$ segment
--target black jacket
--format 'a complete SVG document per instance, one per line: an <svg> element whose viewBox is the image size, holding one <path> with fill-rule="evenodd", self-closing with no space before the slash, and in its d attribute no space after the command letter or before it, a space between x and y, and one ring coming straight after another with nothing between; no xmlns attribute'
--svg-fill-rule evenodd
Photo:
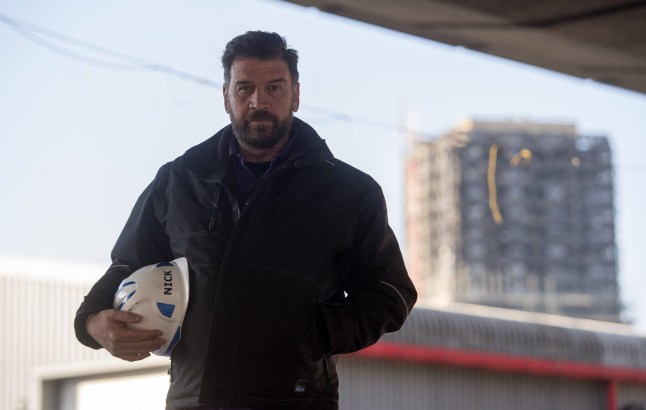
<svg viewBox="0 0 646 410"><path fill-rule="evenodd" d="M385 203L381 189L371 177L334 158L322 139L305 123L294 118L292 135L295 141L288 159L262 179L243 212L238 209L233 163L229 155L231 125L163 167L138 200L112 254L113 265L93 287L78 310L75 324L78 340L93 348L101 347L86 333L85 322L88 315L110 307L119 282L139 267L184 256L190 264L190 302L182 330L182 339L172 352L168 409L208 404L269 409L338 409L338 381L335 366L337 355L356 351L374 343L385 333L400 329L416 299L416 292L408 277L395 236L388 225Z"/></svg>

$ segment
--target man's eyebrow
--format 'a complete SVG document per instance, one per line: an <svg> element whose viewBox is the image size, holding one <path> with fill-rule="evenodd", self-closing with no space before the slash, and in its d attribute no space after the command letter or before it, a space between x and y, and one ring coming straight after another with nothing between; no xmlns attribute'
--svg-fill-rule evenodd
<svg viewBox="0 0 646 410"><path fill-rule="evenodd" d="M253 84L254 82L250 80L237 80L239 81L235 81L234 85L244 85ZM274 83L283 82L287 82L287 80L286 79L281 77L273 80L269 80L268 83Z"/></svg>
<svg viewBox="0 0 646 410"><path fill-rule="evenodd" d="M287 83L287 80L283 78L278 78L276 79L267 81L265 84L267 85L265 86L273 86L271 87L278 86L285 86L283 85Z"/></svg>

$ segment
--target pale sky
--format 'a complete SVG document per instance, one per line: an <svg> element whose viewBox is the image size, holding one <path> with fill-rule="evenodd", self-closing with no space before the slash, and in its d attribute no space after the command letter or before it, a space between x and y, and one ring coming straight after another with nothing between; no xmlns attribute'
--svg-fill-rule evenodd
<svg viewBox="0 0 646 410"><path fill-rule="evenodd" d="M0 138L4 154L0 163L0 254L32 256L109 265L109 253L139 193L151 181L160 165L182 154L187 148L207 138L229 122L222 107L220 54L227 40L250 29L280 32L300 54L301 108L296 115L313 125L338 157L372 175L382 185L388 201L391 223L401 242L405 242L403 206L403 169L407 137L397 128L408 124L428 137L443 133L465 118L573 123L582 134L608 136L614 153L620 284L627 317L635 319L639 329L646 332L646 299L641 296L646 285L642 258L646 217L642 210L646 197L646 95L575 78L348 20L275 0L92 1L0 0Z"/></svg>

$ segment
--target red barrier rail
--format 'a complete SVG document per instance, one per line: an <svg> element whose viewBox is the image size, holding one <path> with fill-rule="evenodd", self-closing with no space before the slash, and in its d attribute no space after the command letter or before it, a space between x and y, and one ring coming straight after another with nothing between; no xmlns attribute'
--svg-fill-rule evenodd
<svg viewBox="0 0 646 410"><path fill-rule="evenodd" d="M477 351L472 351L439 347L380 342L372 346L350 355L351 357L425 364L441 365L510 373L515 373L585 380L594 380L606 383L607 410L615 410L618 402L618 382L646 385L646 369L633 368L560 360L554 360Z"/></svg>

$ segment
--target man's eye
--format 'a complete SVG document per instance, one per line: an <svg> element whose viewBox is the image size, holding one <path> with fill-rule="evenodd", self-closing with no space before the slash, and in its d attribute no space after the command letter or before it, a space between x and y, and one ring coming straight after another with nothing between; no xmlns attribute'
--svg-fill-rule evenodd
<svg viewBox="0 0 646 410"><path fill-rule="evenodd" d="M251 92L251 87L249 86L241 86L237 88L237 92L240 94L247 94Z"/></svg>
<svg viewBox="0 0 646 410"><path fill-rule="evenodd" d="M275 93L282 91L283 88L282 85L271 85L268 87L270 92Z"/></svg>

